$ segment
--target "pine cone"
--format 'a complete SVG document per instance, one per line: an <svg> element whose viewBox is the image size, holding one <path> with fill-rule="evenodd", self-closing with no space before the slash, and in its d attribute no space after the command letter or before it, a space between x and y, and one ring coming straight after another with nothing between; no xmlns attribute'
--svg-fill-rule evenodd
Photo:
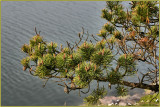
<svg viewBox="0 0 160 107"><path fill-rule="evenodd" d="M64 87L64 92L68 94L69 92L69 90L67 86Z"/></svg>
<svg viewBox="0 0 160 107"><path fill-rule="evenodd" d="M81 79L79 75L78 76L79 81Z"/></svg>
<svg viewBox="0 0 160 107"><path fill-rule="evenodd" d="M96 71L96 64L94 67L94 71Z"/></svg>
<svg viewBox="0 0 160 107"><path fill-rule="evenodd" d="M40 46L41 44L39 43L38 48L40 51Z"/></svg>
<svg viewBox="0 0 160 107"><path fill-rule="evenodd" d="M53 54L54 58L56 57L55 54Z"/></svg>
<svg viewBox="0 0 160 107"><path fill-rule="evenodd" d="M127 58L127 54L124 54L125 60Z"/></svg>
<svg viewBox="0 0 160 107"><path fill-rule="evenodd" d="M66 54L64 53L63 59L67 58L66 57Z"/></svg>
<svg viewBox="0 0 160 107"><path fill-rule="evenodd" d="M34 38L34 40L35 42L37 38Z"/></svg>
<svg viewBox="0 0 160 107"><path fill-rule="evenodd" d="M23 70L24 72L27 68L28 67L23 66Z"/></svg>
<svg viewBox="0 0 160 107"><path fill-rule="evenodd" d="M53 42L51 42L51 47L53 47Z"/></svg>
<svg viewBox="0 0 160 107"><path fill-rule="evenodd" d="M84 47L86 47L86 43L84 41Z"/></svg>
<svg viewBox="0 0 160 107"><path fill-rule="evenodd" d="M32 70L32 66L29 71L30 73Z"/></svg>
<svg viewBox="0 0 160 107"><path fill-rule="evenodd" d="M72 81L71 84L71 89L74 90L76 89L76 87L74 83Z"/></svg>
<svg viewBox="0 0 160 107"><path fill-rule="evenodd" d="M86 73L87 71L88 70L86 66L85 67Z"/></svg>
<svg viewBox="0 0 160 107"><path fill-rule="evenodd" d="M74 56L70 55L70 58L73 59L73 57Z"/></svg>
<svg viewBox="0 0 160 107"><path fill-rule="evenodd" d="M146 23L149 24L149 18L147 16L146 21Z"/></svg>

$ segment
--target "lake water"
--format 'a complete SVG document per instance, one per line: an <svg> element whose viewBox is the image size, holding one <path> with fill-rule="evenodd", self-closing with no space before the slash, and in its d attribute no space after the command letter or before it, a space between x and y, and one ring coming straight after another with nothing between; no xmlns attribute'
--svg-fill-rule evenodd
<svg viewBox="0 0 160 107"><path fill-rule="evenodd" d="M66 101L66 105L74 106L82 104L83 99L86 95L79 97L77 91L69 93L68 95L63 92L63 88L59 86L52 80L48 81L48 82L45 88L42 88L43 82L42 80L36 77L31 76L28 72L24 72L20 63L20 61L25 55L20 49L24 43L29 43L30 38L35 35L34 27L37 27L37 30L40 31L45 40L49 42L54 41L60 44L66 45L66 41L73 42L78 39L77 32L81 32L81 28L84 27L90 33L96 35L101 28L104 23L105 25L106 20L100 18L101 14L101 9L106 7L105 1L44 1L1 1L1 27L2 31L1 38L1 50L2 48L1 55L2 55L1 60L1 80L2 88L1 86L2 95L1 93L2 99L2 106L63 106ZM108 95L112 95L116 92L113 88L112 90L108 90Z"/></svg>

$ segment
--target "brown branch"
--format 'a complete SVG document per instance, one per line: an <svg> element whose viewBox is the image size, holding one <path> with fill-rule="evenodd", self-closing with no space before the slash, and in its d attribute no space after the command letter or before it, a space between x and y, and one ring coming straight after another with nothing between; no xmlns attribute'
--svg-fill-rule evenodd
<svg viewBox="0 0 160 107"><path fill-rule="evenodd" d="M35 30L36 36L38 34L35 26Z"/></svg>
<svg viewBox="0 0 160 107"><path fill-rule="evenodd" d="M87 94L90 90L90 85L89 83L89 87L87 92L80 91L84 94Z"/></svg>
<svg viewBox="0 0 160 107"><path fill-rule="evenodd" d="M151 99L149 103L151 103L153 100L154 99L158 96L159 93L157 93L157 95Z"/></svg>
<svg viewBox="0 0 160 107"><path fill-rule="evenodd" d="M134 87L138 88L147 89L157 92L159 91L159 85L150 85L143 83L136 83L125 81L121 81L121 84L124 84L125 86Z"/></svg>
<svg viewBox="0 0 160 107"><path fill-rule="evenodd" d="M87 37L85 41L86 42L88 40L89 34L87 30Z"/></svg>
<svg viewBox="0 0 160 107"><path fill-rule="evenodd" d="M65 85L59 84L57 84L63 87L67 86ZM77 87L74 89L83 89L81 87ZM66 87L69 87L67 88L72 90L72 88L68 86Z"/></svg>
<svg viewBox="0 0 160 107"><path fill-rule="evenodd" d="M45 87L49 79L46 79L45 84L44 82L43 89Z"/></svg>
<svg viewBox="0 0 160 107"><path fill-rule="evenodd" d="M143 83L138 83L130 82L122 80L120 80L120 81L116 83L130 87L133 87L131 88L135 87L136 88L147 89L157 92L159 92L159 85L151 85ZM107 82L109 80L106 78L98 78L95 80L99 79L98 80L103 82Z"/></svg>
<svg viewBox="0 0 160 107"><path fill-rule="evenodd" d="M91 35L95 41L98 41L94 36L93 34Z"/></svg>

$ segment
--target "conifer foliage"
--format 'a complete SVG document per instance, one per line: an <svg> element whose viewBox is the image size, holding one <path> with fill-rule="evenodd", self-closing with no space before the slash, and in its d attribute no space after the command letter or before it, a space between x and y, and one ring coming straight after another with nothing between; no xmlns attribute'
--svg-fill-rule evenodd
<svg viewBox="0 0 160 107"><path fill-rule="evenodd" d="M20 61L23 66L23 70L29 70L30 74L34 76L38 76L39 78L48 80L49 79L60 78L58 85L63 86L66 93L77 89L82 90L88 88L87 92L79 91L85 94L90 91L90 85L93 80L97 80L97 88L84 100L90 104L96 104L99 98L102 98L106 93L106 88L98 86L100 82L105 82L109 83L108 87L111 88L112 85L117 85L117 95L127 95L127 90L125 86L132 88L130 89L137 88L148 89L159 93L159 65L159 23L159 10L157 1L133 1L129 3L129 7L122 6L123 2L113 1L107 1L106 6L102 11L102 18L108 21L102 27L102 28L97 35L103 38L99 41L92 35L87 34L89 33L85 33L83 28L83 32L78 34L80 40L72 46L67 41L67 46L65 47L62 46L58 47L57 43L49 42L44 41L43 37L38 34L36 30L36 35L32 37L28 44L24 44L21 49L26 54L25 58ZM147 66L149 66L147 71L139 71L136 65L143 63L144 61ZM125 81L125 78L129 76L134 76L137 78L137 82L131 81ZM95 42L89 41L88 38L89 36L94 38ZM82 42L85 34L87 35L87 39Z"/></svg>

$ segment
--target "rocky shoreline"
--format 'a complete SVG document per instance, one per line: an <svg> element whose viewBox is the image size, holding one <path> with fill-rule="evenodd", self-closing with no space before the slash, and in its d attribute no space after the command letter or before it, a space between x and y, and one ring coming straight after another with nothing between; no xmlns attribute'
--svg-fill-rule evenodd
<svg viewBox="0 0 160 107"><path fill-rule="evenodd" d="M129 95L125 96L106 96L103 98L98 100L100 101L94 106L141 106L143 105L150 106L150 104L154 106L158 106L159 105L158 101L159 103L159 99L156 98L155 101L156 103L149 104L150 100L150 98L145 96L159 94L149 90L143 90L143 92L139 93L140 92L134 93L134 91L131 95L131 92ZM84 104L78 106L86 106L85 102Z"/></svg>
<svg viewBox="0 0 160 107"><path fill-rule="evenodd" d="M140 102L141 97L145 96L146 95L152 94L155 92L149 91L145 91L144 93L140 94L129 95L122 97L123 96L118 97L112 96L107 96L102 99L99 99L99 100L101 104L101 105L114 106L114 105L121 106L131 106L138 105L139 100Z"/></svg>
<svg viewBox="0 0 160 107"><path fill-rule="evenodd" d="M136 95L130 96L130 95L123 97L108 96L107 96L102 99L99 99L100 103L103 105L111 106L112 105L126 106L137 105L138 100L139 101L142 96L143 95L138 94L134 94Z"/></svg>

